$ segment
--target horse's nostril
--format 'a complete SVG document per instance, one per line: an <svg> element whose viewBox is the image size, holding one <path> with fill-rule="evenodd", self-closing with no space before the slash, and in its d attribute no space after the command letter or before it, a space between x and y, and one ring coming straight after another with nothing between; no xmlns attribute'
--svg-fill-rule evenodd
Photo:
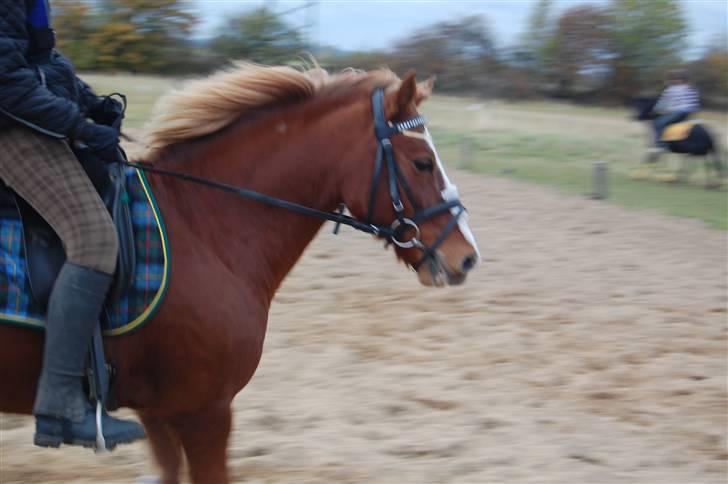
<svg viewBox="0 0 728 484"><path fill-rule="evenodd" d="M478 259L478 255L476 254L471 254L464 259L461 266L461 270L464 274L465 273L469 271L477 265Z"/></svg>

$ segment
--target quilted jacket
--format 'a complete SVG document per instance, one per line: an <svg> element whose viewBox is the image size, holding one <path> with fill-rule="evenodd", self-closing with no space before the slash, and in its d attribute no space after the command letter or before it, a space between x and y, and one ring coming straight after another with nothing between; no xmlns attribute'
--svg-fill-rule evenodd
<svg viewBox="0 0 728 484"><path fill-rule="evenodd" d="M0 129L12 123L23 122L60 135L69 136L84 121L88 111L93 109L100 101L90 88L76 77L71 62L53 49L52 31L46 27L47 34L46 45L37 45L37 30L32 21L33 8L38 3L47 0L0 0ZM40 11L48 12L47 8Z"/></svg>

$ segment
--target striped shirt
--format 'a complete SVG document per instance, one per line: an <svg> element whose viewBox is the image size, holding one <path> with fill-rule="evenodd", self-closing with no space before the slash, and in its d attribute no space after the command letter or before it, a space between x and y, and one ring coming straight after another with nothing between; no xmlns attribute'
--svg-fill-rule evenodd
<svg viewBox="0 0 728 484"><path fill-rule="evenodd" d="M687 84L676 84L666 88L660 97L654 109L655 112L662 113L685 112L692 113L700 110L700 104L699 95L696 89Z"/></svg>

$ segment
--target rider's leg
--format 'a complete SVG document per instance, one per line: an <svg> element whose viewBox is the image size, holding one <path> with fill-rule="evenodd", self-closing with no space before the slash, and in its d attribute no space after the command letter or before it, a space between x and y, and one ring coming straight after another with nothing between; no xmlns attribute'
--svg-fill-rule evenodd
<svg viewBox="0 0 728 484"><path fill-rule="evenodd" d="M34 408L37 419L36 444L58 446L61 442L88 445L93 445L95 438L94 412L88 403L82 387L85 363L93 333L115 268L117 253L117 235L109 214L85 173L66 143L43 136L23 128L13 128L0 134L0 176L47 220L62 240L68 258L51 293L47 317L43 367ZM104 415L103 426L108 447L144 436L141 427L133 422L124 422Z"/></svg>
<svg viewBox="0 0 728 484"><path fill-rule="evenodd" d="M661 138L662 134L664 130L668 124L667 120L669 119L670 115L664 115L658 117L654 119L653 123L655 134L655 146L659 147L662 145Z"/></svg>

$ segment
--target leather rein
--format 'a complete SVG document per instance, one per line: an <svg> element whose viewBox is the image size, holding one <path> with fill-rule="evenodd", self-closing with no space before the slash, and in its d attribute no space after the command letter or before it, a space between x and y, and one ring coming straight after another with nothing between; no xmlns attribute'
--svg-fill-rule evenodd
<svg viewBox="0 0 728 484"><path fill-rule="evenodd" d="M422 258L412 266L416 270L426 261L434 258L437 249L458 224L458 219L465 209L460 200L455 198L424 208L419 207L407 181L396 163L392 144L390 138L416 127L425 127L425 117L418 116L399 123L391 123L386 120L384 110L384 90L378 87L372 95L372 102L375 125L375 134L378 144L366 223L343 213L344 205L336 212L329 212L309 207L244 188L157 167L148 163L125 161L126 165L143 171L172 177L200 185L209 187L261 203L336 223L334 234L342 224L366 233L385 238L388 242L405 249L416 247L423 252ZM387 173L387 182L396 219L389 225L374 224L372 219L376 204L377 189L385 166ZM420 233L419 224L445 212L451 212L452 218L432 245L426 245L419 240ZM412 217L406 217L400 190L400 186L416 212Z"/></svg>

